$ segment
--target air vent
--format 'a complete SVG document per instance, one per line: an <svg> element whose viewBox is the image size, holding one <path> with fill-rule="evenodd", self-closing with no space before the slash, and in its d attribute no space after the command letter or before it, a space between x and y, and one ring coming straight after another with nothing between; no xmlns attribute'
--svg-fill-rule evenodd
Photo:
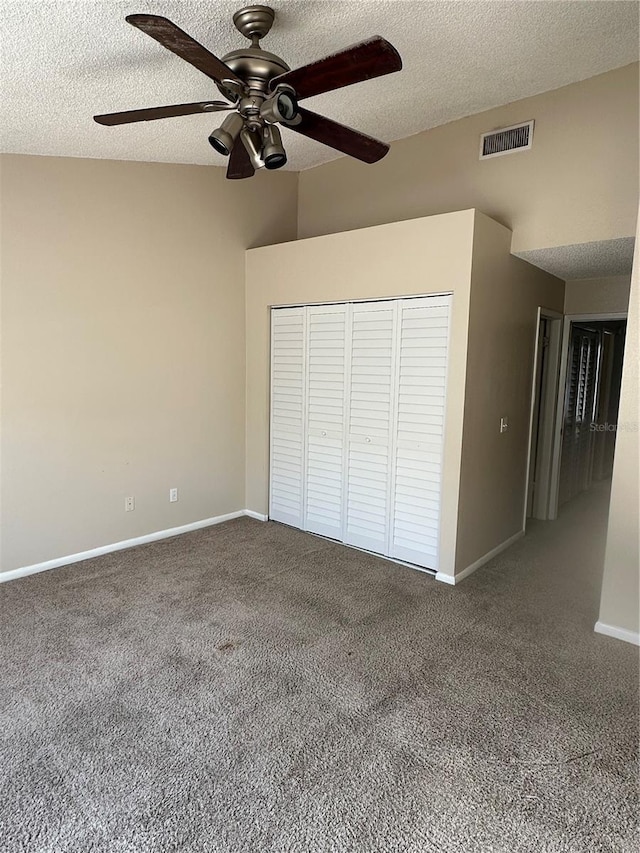
<svg viewBox="0 0 640 853"><path fill-rule="evenodd" d="M530 149L532 145L534 121L533 120L519 124L481 134L480 155L481 160Z"/></svg>

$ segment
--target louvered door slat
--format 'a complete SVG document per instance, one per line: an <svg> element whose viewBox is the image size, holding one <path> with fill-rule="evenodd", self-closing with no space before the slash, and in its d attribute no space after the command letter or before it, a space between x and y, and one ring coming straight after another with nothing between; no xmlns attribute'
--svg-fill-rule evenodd
<svg viewBox="0 0 640 853"><path fill-rule="evenodd" d="M448 349L448 328L450 296L405 300L399 303L397 366L397 405L392 480L392 524L389 555L431 569L438 569L438 550L441 488L442 484L442 452L444 439L445 386Z"/></svg>
<svg viewBox="0 0 640 853"><path fill-rule="evenodd" d="M274 520L300 527L303 522L304 465L305 328L305 312L302 307L272 311L271 322L272 340L271 353L271 439L269 516Z"/></svg>

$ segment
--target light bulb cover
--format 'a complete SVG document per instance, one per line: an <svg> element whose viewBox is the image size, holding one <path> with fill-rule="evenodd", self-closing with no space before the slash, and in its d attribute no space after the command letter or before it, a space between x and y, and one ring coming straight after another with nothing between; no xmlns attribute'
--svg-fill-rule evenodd
<svg viewBox="0 0 640 853"><path fill-rule="evenodd" d="M239 113L235 112L227 116L220 127L213 131L209 137L209 142L216 151L224 156L229 156L244 125L244 120Z"/></svg>
<svg viewBox="0 0 640 853"><path fill-rule="evenodd" d="M272 96L263 102L260 109L260 115L263 120L268 123L276 123L297 124L302 119L298 115L298 104L295 92L292 88L284 85L277 89Z"/></svg>
<svg viewBox="0 0 640 853"><path fill-rule="evenodd" d="M280 132L277 126L272 124L267 124L263 127L262 134L262 157L266 169L273 170L283 167L287 161L286 153L283 146Z"/></svg>

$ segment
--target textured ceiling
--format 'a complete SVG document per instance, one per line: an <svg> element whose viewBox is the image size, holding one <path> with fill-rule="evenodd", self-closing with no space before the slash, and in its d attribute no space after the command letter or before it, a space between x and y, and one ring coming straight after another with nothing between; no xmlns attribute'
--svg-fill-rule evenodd
<svg viewBox="0 0 640 853"><path fill-rule="evenodd" d="M262 45L296 67L377 33L396 45L404 60L404 71L305 101L304 105L389 142L473 113L575 82L638 59L638 4L634 2L552 2L520 0L472 2L381 0L342 2L331 0L274 0L276 23ZM219 56L248 43L233 27L232 15L243 3L218 0L187 2L100 0L69 0L0 0L0 139L4 152L224 165L224 159L207 144L207 136L222 118L206 114L111 128L100 127L92 121L92 114L220 97L207 78L124 21L125 14L147 12L168 17ZM312 141L286 131L289 169L302 170L342 155Z"/></svg>
<svg viewBox="0 0 640 853"><path fill-rule="evenodd" d="M631 275L635 241L633 237L538 249L513 253L518 257L564 280L583 279L627 274Z"/></svg>

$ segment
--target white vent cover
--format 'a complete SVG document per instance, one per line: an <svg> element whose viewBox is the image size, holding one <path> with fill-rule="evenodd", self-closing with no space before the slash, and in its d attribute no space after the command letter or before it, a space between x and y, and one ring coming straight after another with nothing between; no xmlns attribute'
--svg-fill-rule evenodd
<svg viewBox="0 0 640 853"><path fill-rule="evenodd" d="M486 159L520 151L530 149L532 145L534 121L532 120L520 124L488 132L481 135L480 148L480 160Z"/></svg>

